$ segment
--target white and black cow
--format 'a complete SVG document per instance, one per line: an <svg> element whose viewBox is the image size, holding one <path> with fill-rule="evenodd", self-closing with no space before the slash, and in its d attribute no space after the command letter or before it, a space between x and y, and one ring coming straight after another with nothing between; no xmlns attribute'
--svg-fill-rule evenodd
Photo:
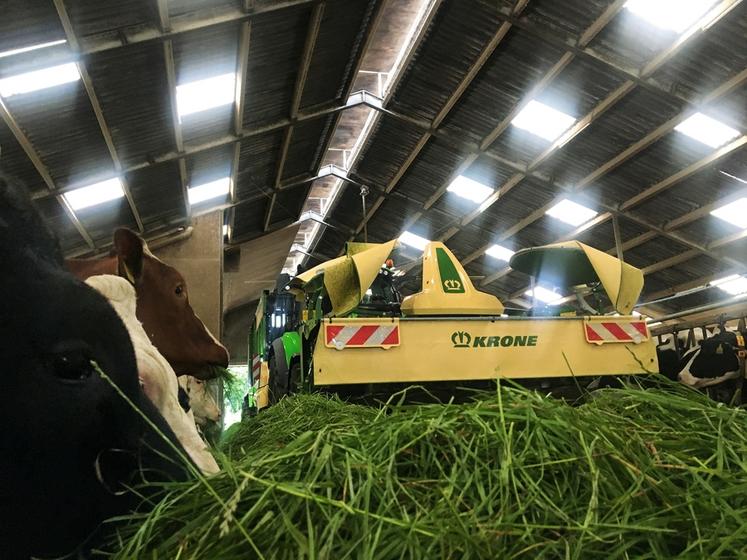
<svg viewBox="0 0 747 560"><path fill-rule="evenodd" d="M741 375L741 365L745 350L745 334L729 331L722 331L702 341L699 347L686 353L680 361L681 368L678 374L679 382L698 389L704 389L715 399L724 402L731 401Z"/></svg>
<svg viewBox="0 0 747 560"><path fill-rule="evenodd" d="M701 329L694 329L693 331L681 331L670 337L656 347L660 373L674 381L678 381L678 374L684 366L680 356L686 353L690 350L698 347L704 338L704 331ZM706 330L705 335L710 336L712 331ZM688 332L692 332L692 336L688 336Z"/></svg>
<svg viewBox="0 0 747 560"><path fill-rule="evenodd" d="M221 411L209 389L206 382L191 376L186 375L179 377L179 385L181 390L186 394L188 401L187 411L192 412L195 423L202 428L206 427L211 423L216 423L220 421L221 415Z"/></svg>
<svg viewBox="0 0 747 560"><path fill-rule="evenodd" d="M744 355L744 346L745 334L725 330L698 341L697 345L687 350L679 359L675 350L665 346L657 348L660 372L671 379L697 389L703 390L716 400L730 403L740 382L741 360L740 355Z"/></svg>
<svg viewBox="0 0 747 560"><path fill-rule="evenodd" d="M24 189L0 176L0 261L4 270L0 278L0 385L3 397L0 413L0 558L13 560L34 557L57 557L73 552L83 556L100 535L101 521L143 506L140 499L123 488L144 480L188 480L195 466L183 460L186 454L171 430L140 389L134 352L125 326L103 296L65 272L59 244L33 208ZM138 407L166 438L156 433L96 369L94 361L129 399Z"/></svg>

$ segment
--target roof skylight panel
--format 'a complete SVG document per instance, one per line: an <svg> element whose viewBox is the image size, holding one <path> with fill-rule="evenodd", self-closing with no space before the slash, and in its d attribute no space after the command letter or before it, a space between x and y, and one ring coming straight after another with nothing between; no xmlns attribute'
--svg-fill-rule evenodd
<svg viewBox="0 0 747 560"><path fill-rule="evenodd" d="M24 73L0 79L0 96L7 98L16 95L25 94L57 86L68 83L74 82L80 79L80 74L76 63L68 63Z"/></svg>
<svg viewBox="0 0 747 560"><path fill-rule="evenodd" d="M486 254L494 258L499 260L508 262L512 256L513 256L514 252L498 244L494 244L486 250Z"/></svg>
<svg viewBox="0 0 747 560"><path fill-rule="evenodd" d="M235 73L230 73L186 83L176 86L177 109L180 120L185 116L234 103L236 94L235 85L236 77Z"/></svg>
<svg viewBox="0 0 747 560"><path fill-rule="evenodd" d="M512 125L527 131L548 141L552 142L556 140L574 124L576 119L569 115L533 99L527 104L511 122Z"/></svg>
<svg viewBox="0 0 747 560"><path fill-rule="evenodd" d="M455 194L460 197L471 201L477 204L484 202L495 190L479 182L462 175L454 179L446 190Z"/></svg>
<svg viewBox="0 0 747 560"><path fill-rule="evenodd" d="M75 211L90 207L119 198L124 197L124 191L120 179L117 177L99 182L80 188L66 192L63 196Z"/></svg>
<svg viewBox="0 0 747 560"><path fill-rule="evenodd" d="M591 209L567 199L564 199L546 212L546 214L551 216L573 226L579 226L594 218L598 213Z"/></svg>
<svg viewBox="0 0 747 560"><path fill-rule="evenodd" d="M231 181L230 177L225 177L201 185L189 188L188 193L189 201L190 205L194 205L220 197L224 197L228 195L230 191L230 185Z"/></svg>
<svg viewBox="0 0 747 560"><path fill-rule="evenodd" d="M36 44L0 52L0 58L4 58L13 56L24 53L42 49L68 43L64 38L59 40Z"/></svg>
<svg viewBox="0 0 747 560"><path fill-rule="evenodd" d="M728 222L742 229L747 229L747 198L743 197L731 203L725 205L712 211L711 214L716 217Z"/></svg>
<svg viewBox="0 0 747 560"><path fill-rule="evenodd" d="M686 30L694 24L715 4L716 0L628 0L624 7L632 14L657 27L680 33Z"/></svg>
<svg viewBox="0 0 747 560"><path fill-rule="evenodd" d="M420 250L424 250L427 244L431 241L409 231L405 231L399 238L399 241L407 245Z"/></svg>
<svg viewBox="0 0 747 560"><path fill-rule="evenodd" d="M747 278L736 274L711 282L711 285L716 287L729 294L735 296L743 294L747 294Z"/></svg>
<svg viewBox="0 0 747 560"><path fill-rule="evenodd" d="M549 305L557 304L564 296L541 286L535 286L534 290L530 289L525 292L525 295L531 297L535 298L540 301Z"/></svg>
<svg viewBox="0 0 747 560"><path fill-rule="evenodd" d="M741 134L736 130L724 124L719 121L701 113L696 113L675 127L675 130L692 138L713 148L718 148Z"/></svg>

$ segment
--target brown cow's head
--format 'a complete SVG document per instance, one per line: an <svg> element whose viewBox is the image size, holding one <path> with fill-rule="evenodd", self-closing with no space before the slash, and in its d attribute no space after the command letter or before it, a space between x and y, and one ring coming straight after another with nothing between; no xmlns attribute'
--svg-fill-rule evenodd
<svg viewBox="0 0 747 560"><path fill-rule="evenodd" d="M150 253L144 239L128 229L120 228L114 232L114 246L118 259L120 275L129 279L135 286L138 300L137 314L152 342L164 356L178 374L189 374L199 378L210 378L210 365L228 366L228 352L208 330L190 306L185 279L176 269L164 263Z"/></svg>

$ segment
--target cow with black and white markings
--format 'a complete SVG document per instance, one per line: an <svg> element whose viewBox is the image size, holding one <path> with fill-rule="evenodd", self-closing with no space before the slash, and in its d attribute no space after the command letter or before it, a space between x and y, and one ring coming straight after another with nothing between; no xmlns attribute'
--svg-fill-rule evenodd
<svg viewBox="0 0 747 560"><path fill-rule="evenodd" d="M699 389L706 389L709 394L717 400L726 402L730 401L736 389L737 382L743 373L745 354L745 333L724 330L700 342L700 346L686 353L680 361L680 368L677 377L681 383Z"/></svg>
<svg viewBox="0 0 747 560"><path fill-rule="evenodd" d="M0 262L4 268L0 280L0 386L4 398L0 411L0 558L12 560L36 557L85 556L101 535L102 521L144 506L141 498L126 489L147 480L189 480L195 468L172 431L140 389L133 347L125 326L104 297L63 269L63 259L58 243L31 204L25 189L0 176Z"/></svg>

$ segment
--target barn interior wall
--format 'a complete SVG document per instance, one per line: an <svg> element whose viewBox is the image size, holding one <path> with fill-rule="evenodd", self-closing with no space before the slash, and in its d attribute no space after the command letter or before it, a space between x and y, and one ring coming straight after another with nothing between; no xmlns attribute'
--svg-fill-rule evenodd
<svg viewBox="0 0 747 560"><path fill-rule="evenodd" d="M229 352L232 364L244 364L248 362L248 340L250 331L256 308L257 301L228 310L224 315L224 328L222 340Z"/></svg>
<svg viewBox="0 0 747 560"><path fill-rule="evenodd" d="M206 326L218 338L223 333L221 328L222 290L221 282L222 270L222 254L223 246L222 233L223 219L221 210L196 217L192 220L193 234L187 239L154 251L156 256L178 269L184 276L188 287L190 304Z"/></svg>
<svg viewBox="0 0 747 560"><path fill-rule="evenodd" d="M226 313L237 307L259 299L263 290L270 290L274 289L278 276L281 272L287 256L299 230L299 224L297 223L283 229L242 244L235 249L231 260L232 266L229 270L229 260L226 261L226 269L223 276L224 286L223 305Z"/></svg>

